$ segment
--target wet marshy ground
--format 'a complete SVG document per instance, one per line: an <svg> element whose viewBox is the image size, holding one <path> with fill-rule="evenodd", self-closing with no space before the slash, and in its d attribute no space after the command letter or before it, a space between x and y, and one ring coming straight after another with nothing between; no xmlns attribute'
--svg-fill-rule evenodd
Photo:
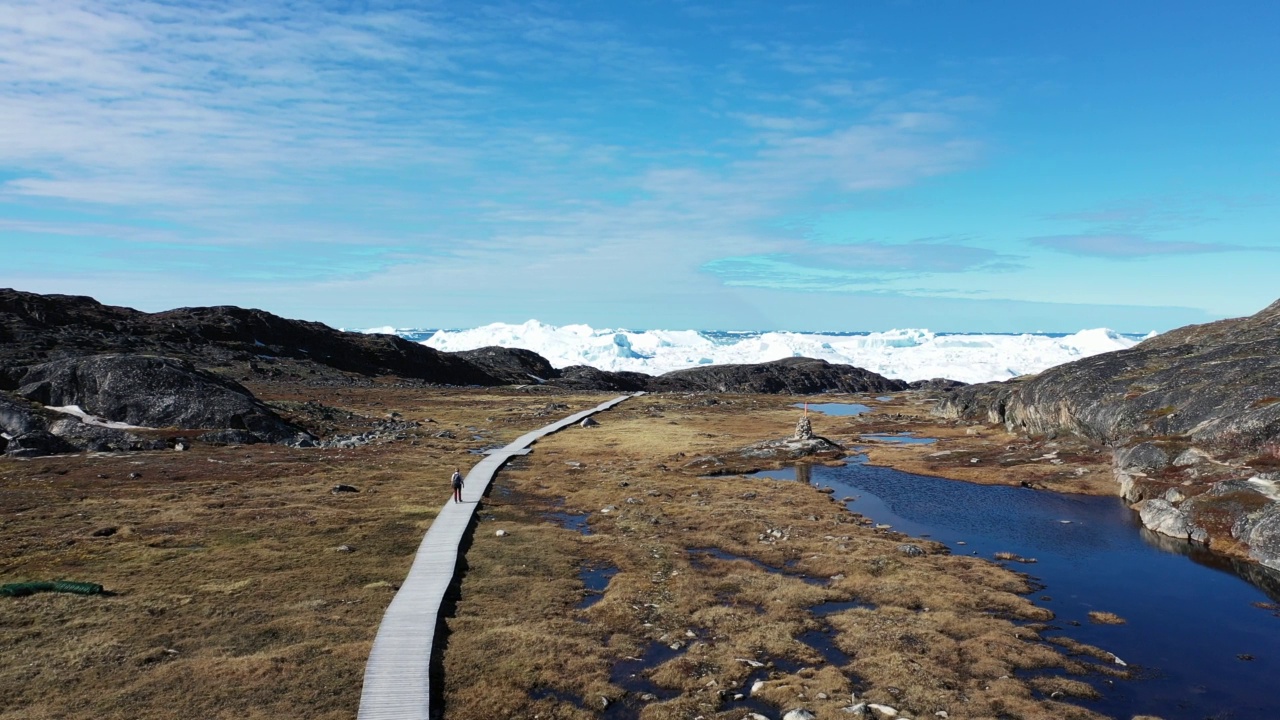
<svg viewBox="0 0 1280 720"><path fill-rule="evenodd" d="M1280 670L1280 620L1275 613L1279 584L1275 571L1215 555L1200 547L1149 533L1120 498L1062 494L1015 487L980 485L911 474L852 461L845 467L818 466L759 473L770 477L793 478L834 489L849 509L911 536L926 536L949 545L953 553L1035 559L1035 564L1011 564L1012 568L1030 575L1038 584L1035 601L1056 615L1043 637L1061 636L1109 650L1135 671L1133 680L1085 679L1098 689L1099 699L1072 701L1116 718L1148 713L1169 720L1280 717L1280 698L1269 685ZM1123 623L1102 625L1090 612L1115 613Z"/></svg>

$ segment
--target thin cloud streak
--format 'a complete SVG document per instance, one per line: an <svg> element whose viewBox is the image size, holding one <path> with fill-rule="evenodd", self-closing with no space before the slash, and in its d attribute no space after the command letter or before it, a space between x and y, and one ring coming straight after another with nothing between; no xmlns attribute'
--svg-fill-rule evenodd
<svg viewBox="0 0 1280 720"><path fill-rule="evenodd" d="M1041 237L1028 239L1031 244L1072 255L1118 260L1132 260L1165 256L1250 252L1280 252L1280 246L1247 246L1213 243L1151 240L1140 236L1112 234L1092 235L1066 235Z"/></svg>

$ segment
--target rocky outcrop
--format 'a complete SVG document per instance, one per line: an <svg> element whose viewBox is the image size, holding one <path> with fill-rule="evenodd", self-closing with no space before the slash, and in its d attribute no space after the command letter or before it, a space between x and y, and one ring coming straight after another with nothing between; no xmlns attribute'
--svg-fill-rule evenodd
<svg viewBox="0 0 1280 720"><path fill-rule="evenodd" d="M1254 316L1183 328L1150 339L1126 350L1093 356L1013 381L968 386L952 391L940 404L941 413L964 419L1001 423L1011 430L1039 436L1067 431L1122 447L1153 437L1180 437L1189 444L1219 456L1264 452L1275 455L1280 429L1280 305L1279 301Z"/></svg>
<svg viewBox="0 0 1280 720"><path fill-rule="evenodd" d="M948 390L966 386L965 382L944 378L931 378L933 379L912 381L908 383L908 387L913 390L935 391L940 390Z"/></svg>
<svg viewBox="0 0 1280 720"><path fill-rule="evenodd" d="M581 365L560 369L557 377L549 381L550 385L581 390L602 390L616 392L634 392L647 390L653 377L646 374L635 372L619 372L603 371L593 367Z"/></svg>
<svg viewBox="0 0 1280 720"><path fill-rule="evenodd" d="M60 415L53 415L8 397L0 402L0 418L6 433L21 441L27 434L45 432L76 448L93 449L129 449L143 442L134 430L173 428L235 431L239 442L296 442L312 439L304 431L280 418L239 384L197 369L185 361L149 356L125 355L101 355L66 359L8 370L4 388L18 397L51 408L68 408Z"/></svg>
<svg viewBox="0 0 1280 720"><path fill-rule="evenodd" d="M858 393L863 392L888 392L907 389L907 384L899 380L893 380L867 370L847 365L832 364L823 360L794 357L765 363L734 365L711 365L670 372L652 379L647 389L654 392L669 391L704 391L730 393L812 394L828 392Z"/></svg>
<svg viewBox="0 0 1280 720"><path fill-rule="evenodd" d="M488 375L506 384L540 384L560 374L546 359L534 352L524 349L490 346L451 354L467 361L483 370Z"/></svg>
<svg viewBox="0 0 1280 720"><path fill-rule="evenodd" d="M1252 316L1181 328L1145 341L1130 349L1090 357L1011 381L968 386L949 391L939 403L938 413L961 420L1003 424L1011 432L1051 437L1068 432L1112 447L1121 494L1136 504L1146 527L1170 536L1208 541L1227 550L1243 545L1256 560L1280 568L1280 524L1279 493L1266 493L1251 477L1280 465L1280 301Z"/></svg>
<svg viewBox="0 0 1280 720"><path fill-rule="evenodd" d="M300 364L365 375L394 375L448 385L498 385L504 382L468 360L390 335L341 332L320 323L286 319L261 310L225 306L177 309L158 313L146 313L128 308L103 305L88 297L28 293L0 288L0 335L7 339L0 346L0 367L25 366L62 358L101 354L150 354L187 360L205 368L250 363L264 359L287 358Z"/></svg>

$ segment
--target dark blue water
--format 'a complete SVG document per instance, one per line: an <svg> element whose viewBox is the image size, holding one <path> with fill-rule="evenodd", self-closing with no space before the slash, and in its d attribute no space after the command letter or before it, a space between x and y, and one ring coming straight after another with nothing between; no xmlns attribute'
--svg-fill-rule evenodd
<svg viewBox="0 0 1280 720"><path fill-rule="evenodd" d="M847 508L909 535L927 535L950 546L954 554L974 554L987 558L1002 550L1038 560L1035 564L1010 563L1011 569L1028 574L1045 587L1034 592L1037 604L1056 613L1055 628L1045 636L1064 635L1114 653L1137 671L1137 680L1093 683L1104 696L1099 701L1076 701L1104 714L1124 718L1147 713L1169 720L1244 720L1280 718L1280 695L1272 684L1280 677L1280 617L1257 605L1280 599L1280 574L1252 564L1234 562L1187 544L1149 533L1119 498L1070 495L1005 486L986 486L914 475L882 467L852 463L843 467L811 467L811 483L835 488L837 496L853 496ZM1123 626L1096 625L1087 618L1090 610L1113 612L1128 620ZM788 470L768 474L785 478Z"/></svg>
<svg viewBox="0 0 1280 720"><path fill-rule="evenodd" d="M792 407L803 408L833 416L855 416L868 412L872 409L865 404L851 403L796 403Z"/></svg>

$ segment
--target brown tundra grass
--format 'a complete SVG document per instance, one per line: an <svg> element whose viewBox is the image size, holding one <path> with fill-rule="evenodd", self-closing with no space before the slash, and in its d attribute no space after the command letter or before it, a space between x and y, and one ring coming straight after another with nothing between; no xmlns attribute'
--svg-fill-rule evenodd
<svg viewBox="0 0 1280 720"><path fill-rule="evenodd" d="M726 708L753 677L763 682L756 696L780 712L806 706L822 720L841 718L852 693L922 718L944 709L953 717L1093 718L1069 699L1089 697L1099 673L1115 673L1109 652L1042 634L1049 612L1030 603L1022 576L979 559L941 554L939 545L914 539L928 554L911 558L897 551L904 536L867 527L830 497L803 483L735 477L701 478L679 469L692 458L791 433L795 398L696 395L638 397L601 416L597 429L572 428L542 441L503 471L481 506L442 660L446 718L595 718L606 704L629 703L643 720L694 718L737 720L746 711ZM326 432L357 432L393 412L423 425L398 442L341 450L202 446L183 452L76 456L0 462L0 582L66 578L104 584L110 596L38 595L0 601L0 719L107 718L354 718L365 661L378 623L437 510L449 498L448 474L477 460L468 450L498 444L604 399L602 395L513 390L442 390L385 384L333 389L280 384L253 386L259 396ZM662 698L623 694L629 679L612 676L617 663L657 646L672 657L640 672ZM902 429L903 416L850 420L813 415L815 432L847 443L859 432ZM583 610L582 567L618 568L598 602ZM850 662L836 668L796 636L824 628ZM589 513L589 536L562 528L547 516L550 512ZM865 604L822 619L808 608L833 599ZM358 493L330 493L339 482L360 488ZM1024 670L1052 670L1024 683ZM960 432L944 442L977 442Z"/></svg>

